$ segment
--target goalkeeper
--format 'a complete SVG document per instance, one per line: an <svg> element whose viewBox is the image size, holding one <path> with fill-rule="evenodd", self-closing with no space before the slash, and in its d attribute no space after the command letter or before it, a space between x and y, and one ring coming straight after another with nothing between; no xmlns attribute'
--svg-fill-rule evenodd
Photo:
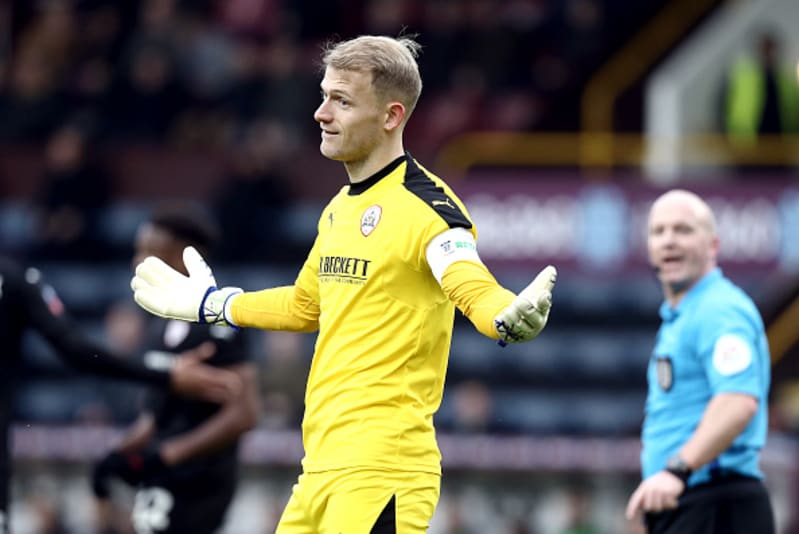
<svg viewBox="0 0 799 534"><path fill-rule="evenodd" d="M402 131L422 89L416 59L419 46L413 39L364 36L328 47L324 56L325 73L321 85L323 100L313 116L322 129L321 153L344 164L349 181L322 211L314 244L293 285L246 293L230 286L218 289L210 269L195 250L187 247L183 257L190 276L181 275L153 256L138 265L132 284L138 304L156 315L203 323L318 333L306 391L303 430L304 451L303 471L281 518L276 532L409 533L426 531L440 495L441 460L432 419L441 402L456 305L481 333L502 343L524 342L536 338L547 322L556 270L548 266L518 296L500 286L479 258L476 243L477 233L463 204L442 180L425 169L403 148Z"/></svg>

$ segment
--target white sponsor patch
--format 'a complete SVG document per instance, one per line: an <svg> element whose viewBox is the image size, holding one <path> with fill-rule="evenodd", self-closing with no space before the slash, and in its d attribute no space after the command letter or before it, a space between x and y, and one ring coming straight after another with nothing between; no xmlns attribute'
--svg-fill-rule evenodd
<svg viewBox="0 0 799 534"><path fill-rule="evenodd" d="M739 336L731 334L725 334L718 338L715 344L713 355L713 364L715 369L722 375L727 376L738 373L749 367L752 361L752 354L748 343Z"/></svg>

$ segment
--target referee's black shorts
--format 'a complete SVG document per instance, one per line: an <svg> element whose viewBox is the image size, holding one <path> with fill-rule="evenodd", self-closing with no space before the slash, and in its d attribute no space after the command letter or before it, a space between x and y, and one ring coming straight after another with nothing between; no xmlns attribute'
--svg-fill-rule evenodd
<svg viewBox="0 0 799 534"><path fill-rule="evenodd" d="M708 482L690 488L680 497L678 508L660 513L646 515L645 520L649 534L774 534L775 530L773 514L768 494L761 480L736 474L727 474L715 478Z"/></svg>

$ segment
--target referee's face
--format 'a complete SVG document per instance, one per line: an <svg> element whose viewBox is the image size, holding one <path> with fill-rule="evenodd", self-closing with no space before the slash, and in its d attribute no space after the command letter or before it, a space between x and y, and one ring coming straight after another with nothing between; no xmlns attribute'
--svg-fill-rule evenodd
<svg viewBox="0 0 799 534"><path fill-rule="evenodd" d="M678 299L709 271L715 268L718 242L714 232L709 209L705 203L694 196L680 193L663 196L654 203L649 215L648 238L648 249L650 261L669 299Z"/></svg>
<svg viewBox="0 0 799 534"><path fill-rule="evenodd" d="M336 69L332 67L327 67L321 85L322 102L314 113L314 118L322 129L320 151L327 158L349 164L364 163L386 139L386 134L383 128L386 115L386 107L381 104L372 85L372 74L366 72Z"/></svg>

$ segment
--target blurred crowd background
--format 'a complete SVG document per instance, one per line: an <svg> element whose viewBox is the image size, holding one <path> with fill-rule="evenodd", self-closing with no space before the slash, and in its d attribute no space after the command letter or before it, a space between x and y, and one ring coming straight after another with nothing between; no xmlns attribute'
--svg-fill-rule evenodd
<svg viewBox="0 0 799 534"><path fill-rule="evenodd" d="M722 224L722 267L753 295L767 321L775 359L771 443L764 460L782 533L795 532L799 418L799 239L799 36L799 8L794 0L285 0L17 0L0 3L0 251L39 268L84 329L123 353L136 355L148 324L128 291L133 235L150 210L165 203L192 203L220 224L224 238L210 260L219 282L254 289L292 282L315 234L316 220L326 200L346 182L344 169L318 154L319 130L311 117L319 101L319 54L324 41L363 34L419 34L424 92L406 131L406 146L416 158L448 181L467 203L481 233L480 253L504 285L517 290L547 262L561 270L550 326L535 343L500 350L458 315L445 396L437 421L445 456L442 499L431 533L634 534L639 528L622 520L623 504L638 478L638 437L645 395L645 371L658 322L659 289L646 264L643 245L646 205L664 187L683 186L709 196ZM74 375L60 364L42 340L31 334L26 341L26 371L17 396L16 469L12 515L20 533L87 533L94 528L85 467L138 412L141 389ZM243 450L244 480L230 516L227 534L270 532L299 468L302 399L314 338L310 335L247 331L249 351L260 367L265 414ZM762 93L751 89L759 78L766 80Z"/></svg>

